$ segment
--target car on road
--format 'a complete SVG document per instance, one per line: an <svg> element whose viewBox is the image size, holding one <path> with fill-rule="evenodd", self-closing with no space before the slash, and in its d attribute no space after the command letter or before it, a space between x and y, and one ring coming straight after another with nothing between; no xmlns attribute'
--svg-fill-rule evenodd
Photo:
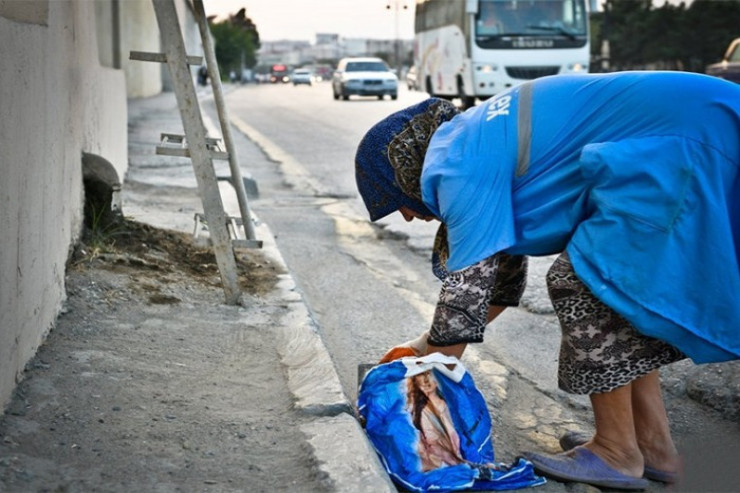
<svg viewBox="0 0 740 493"><path fill-rule="evenodd" d="M348 100L351 95L366 96L377 96L378 99L382 99L387 95L396 101L398 94L398 77L393 73L382 59L373 57L350 57L340 60L332 77L332 87L334 99L338 101L340 97L344 100Z"/></svg>
<svg viewBox="0 0 740 493"><path fill-rule="evenodd" d="M740 83L740 38L735 38L730 44L724 55L722 61L707 66L705 72L710 75L722 78L735 83Z"/></svg>
<svg viewBox="0 0 740 493"><path fill-rule="evenodd" d="M300 69L300 68L293 71L290 78L292 83L294 86L304 84L311 86L312 84L312 75L309 69Z"/></svg>

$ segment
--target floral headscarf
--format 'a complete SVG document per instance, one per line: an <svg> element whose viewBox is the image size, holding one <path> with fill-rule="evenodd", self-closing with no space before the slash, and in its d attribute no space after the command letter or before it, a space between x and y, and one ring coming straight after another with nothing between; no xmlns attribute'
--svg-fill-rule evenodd
<svg viewBox="0 0 740 493"><path fill-rule="evenodd" d="M432 215L421 199L420 178L425 154L432 135L441 124L452 119L459 111L451 102L442 99L430 98L418 104L392 114L371 128L359 144L355 160L356 183L373 222L397 210L404 205L423 215Z"/></svg>

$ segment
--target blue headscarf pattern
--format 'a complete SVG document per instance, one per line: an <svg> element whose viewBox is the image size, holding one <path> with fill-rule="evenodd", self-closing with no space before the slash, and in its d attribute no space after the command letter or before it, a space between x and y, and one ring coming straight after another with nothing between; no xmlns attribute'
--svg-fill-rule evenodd
<svg viewBox="0 0 740 493"><path fill-rule="evenodd" d="M427 145L434 131L443 123L453 118L459 111L453 104L446 100L430 98L422 102L392 114L373 126L365 135L358 147L355 159L355 169L357 186L370 215L371 221L376 221L405 206L425 216L434 215L422 202L419 180ZM399 136L404 140L400 143Z"/></svg>

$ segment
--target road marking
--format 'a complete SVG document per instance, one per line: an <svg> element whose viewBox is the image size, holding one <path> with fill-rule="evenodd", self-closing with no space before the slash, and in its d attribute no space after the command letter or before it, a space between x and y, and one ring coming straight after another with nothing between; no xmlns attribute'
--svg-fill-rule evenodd
<svg viewBox="0 0 740 493"><path fill-rule="evenodd" d="M231 117L231 123L248 138L255 143L270 160L278 164L287 183L293 187L308 191L313 195L320 195L325 194L324 188L301 163L256 129L237 117Z"/></svg>

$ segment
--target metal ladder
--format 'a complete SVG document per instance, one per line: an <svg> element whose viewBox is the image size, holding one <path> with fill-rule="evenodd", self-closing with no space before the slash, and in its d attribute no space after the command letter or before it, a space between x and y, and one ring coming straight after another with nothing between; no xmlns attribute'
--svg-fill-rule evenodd
<svg viewBox="0 0 740 493"><path fill-rule="evenodd" d="M131 52L130 59L135 60L167 63L169 69L183 124L185 135L161 133L161 143L156 149L157 154L190 157L192 162L204 213L195 215L195 235L203 222L207 223L211 243L219 269L227 304L238 304L241 295L238 285L234 247L261 248L263 243L256 239L244 184L238 163L225 106L219 71L202 0L193 0L195 17L198 24L210 79L226 149L222 150L220 139L207 137L189 65L202 65L202 57L187 56L175 5L173 0L152 0L165 53ZM236 191L241 218L226 217L213 163L213 159L228 159L231 173L229 181ZM245 240L237 238L239 227L243 228Z"/></svg>

